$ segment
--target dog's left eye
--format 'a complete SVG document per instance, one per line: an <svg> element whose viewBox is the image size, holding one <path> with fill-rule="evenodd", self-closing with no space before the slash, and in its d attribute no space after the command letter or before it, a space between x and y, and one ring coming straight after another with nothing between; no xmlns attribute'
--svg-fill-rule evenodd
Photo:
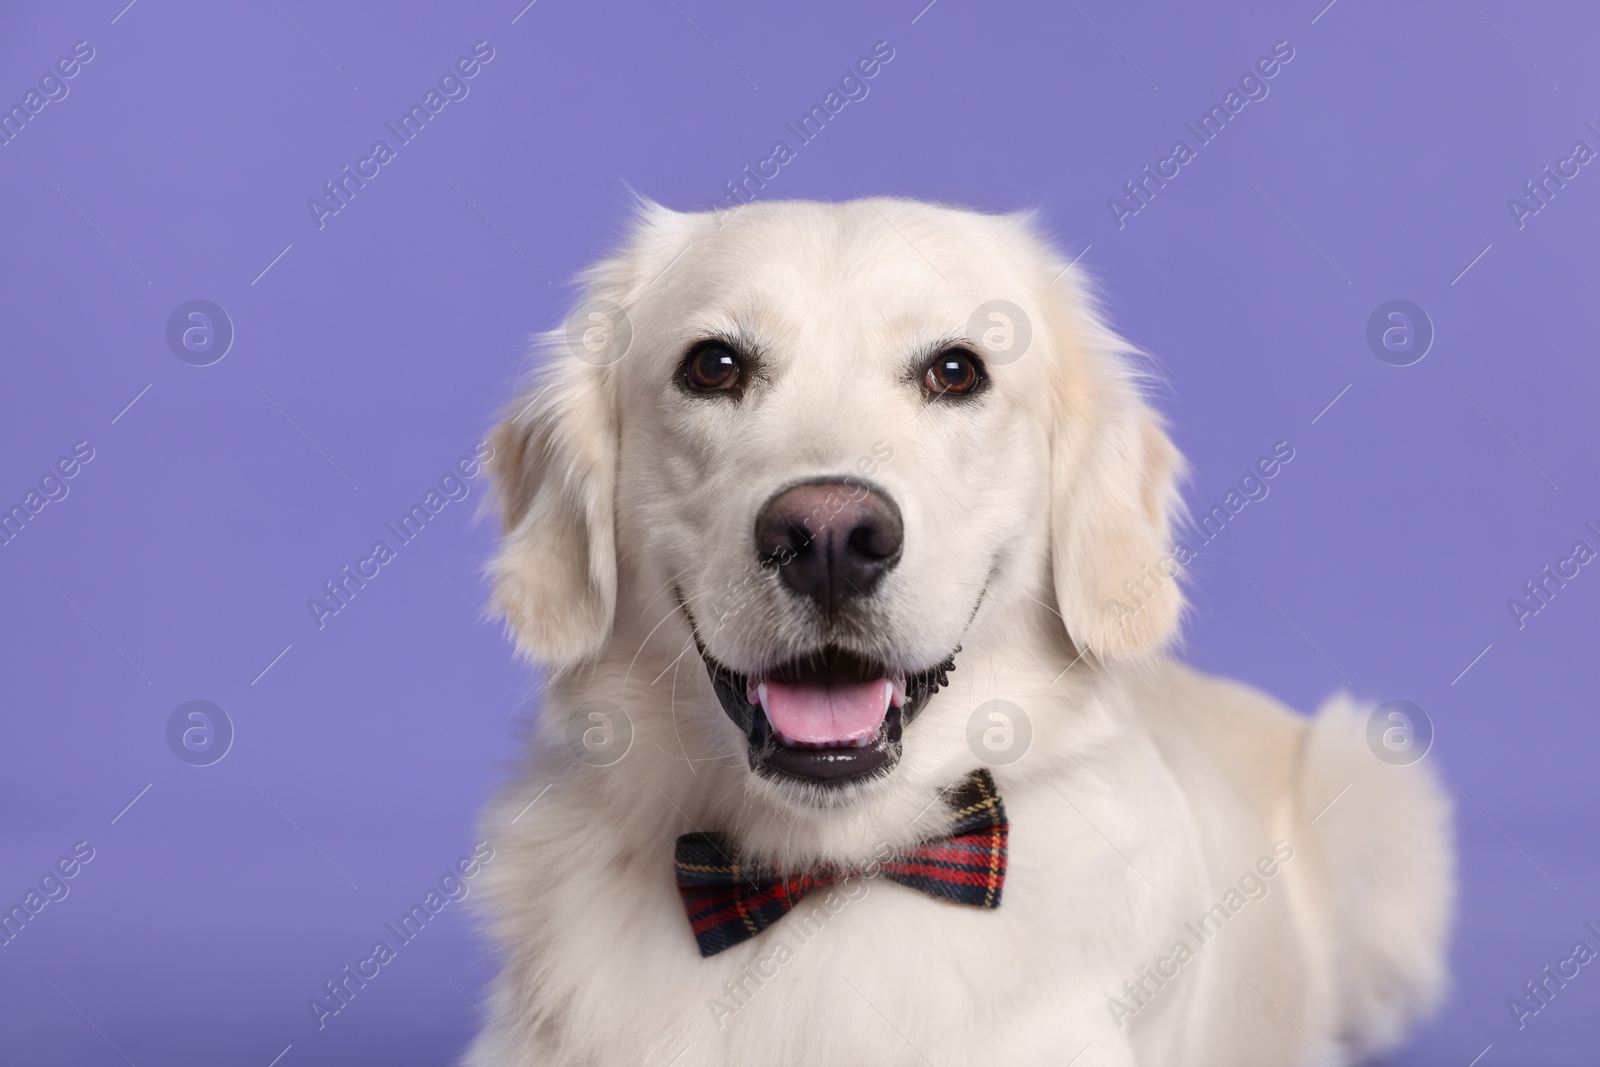
<svg viewBox="0 0 1600 1067"><path fill-rule="evenodd" d="M987 379L981 361L973 354L963 349L948 349L937 356L924 374L923 385L928 392L936 396L951 395L960 396L971 395L980 389Z"/></svg>
<svg viewBox="0 0 1600 1067"><path fill-rule="evenodd" d="M705 342L693 348L685 358L680 371L680 380L689 391L697 393L732 392L743 384L746 369L743 360L726 346L715 342Z"/></svg>

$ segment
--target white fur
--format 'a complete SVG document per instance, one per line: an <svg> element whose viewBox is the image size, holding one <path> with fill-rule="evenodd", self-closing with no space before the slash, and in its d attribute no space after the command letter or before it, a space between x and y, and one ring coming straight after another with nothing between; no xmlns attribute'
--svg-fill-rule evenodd
<svg viewBox="0 0 1600 1067"><path fill-rule="evenodd" d="M507 537L494 566L498 599L528 655L552 671L528 762L485 817L498 858L485 872L489 916L506 957L470 1067L546 1065L1223 1065L1342 1063L1389 1046L1441 995L1453 886L1447 803L1425 765L1395 769L1366 751L1361 711L1342 698L1308 721L1252 689L1197 674L1164 656L1183 607L1178 582L1148 578L1168 551L1181 461L1139 391L1134 352L1102 322L1084 280L1018 216L998 217L895 199L840 204L766 203L721 219L644 205L621 250L585 275L585 296L627 309L633 344L616 364L594 367L565 350L565 329L545 337L537 374L494 437ZM779 583L753 578L752 517L777 487L805 476L847 474L887 450L870 479L896 500L906 519L905 556L880 587L855 644L893 666L927 668L960 646L951 682L905 731L904 757L889 777L833 795L759 778L748 769L743 738L718 705L674 590L680 591L718 660L752 673L816 645L818 633ZM820 891L764 934L709 959L699 957L673 880L673 840L694 828L732 833L748 853L790 866L865 863L881 845L908 847L940 822L939 791L982 763L966 740L972 710L999 698L1023 708L1034 735L1024 758L993 770L1012 826L1003 904L994 911L948 904L879 878ZM992 389L976 403L929 402L904 370L913 353L967 334L974 308L999 297L1022 307L1033 337L1022 359L991 367ZM739 403L684 396L673 375L688 345L719 331L760 346L768 370ZM624 708L634 735L626 757L604 768L578 761L569 742L599 699ZM1294 855L1203 945L1184 926L1221 900L1279 842ZM1120 1022L1109 1004L1184 938L1194 958ZM734 1001L724 987L750 964L775 973ZM831 917L808 941L798 920L815 906ZM1143 582L1136 611L1123 582ZM793 957L762 965L782 943Z"/></svg>

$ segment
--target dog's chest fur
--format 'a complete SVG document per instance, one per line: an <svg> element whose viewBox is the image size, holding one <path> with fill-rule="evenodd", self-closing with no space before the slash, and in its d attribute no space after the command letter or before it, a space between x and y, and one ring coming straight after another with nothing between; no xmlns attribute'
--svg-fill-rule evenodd
<svg viewBox="0 0 1600 1067"><path fill-rule="evenodd" d="M1120 854L1101 833L1134 840L1108 809L1102 782L1059 790L1049 783L1008 784L1000 780L1011 828L1008 869L1000 908L989 910L940 901L879 876L812 890L794 911L757 936L710 958L700 958L672 875L673 826L662 820L598 824L582 797L547 797L540 821L521 820L493 891L512 956L500 992L520 1005L506 1036L536 1063L750 1064L755 1063L1060 1063L1082 1048L1063 1049L1066 1041L1113 1028L1106 995L1171 946L1165 932L1182 924L1174 895L1152 887L1196 884L1180 849L1157 844L1184 840L1180 810L1155 804L1140 815L1148 832L1166 821L1170 833L1143 833L1142 844ZM1147 1031L1188 1010L1197 981L1151 1003L1140 1024ZM473 1065L503 1062L489 1053L507 1042L489 1032L480 1042Z"/></svg>

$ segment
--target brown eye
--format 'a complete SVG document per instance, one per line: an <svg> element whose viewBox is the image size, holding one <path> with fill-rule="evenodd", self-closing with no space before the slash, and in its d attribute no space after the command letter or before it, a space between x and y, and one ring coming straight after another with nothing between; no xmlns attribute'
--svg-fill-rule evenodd
<svg viewBox="0 0 1600 1067"><path fill-rule="evenodd" d="M923 385L928 391L936 396L950 395L963 396L976 392L986 380L982 366L976 355L961 349L951 349L940 353L925 372Z"/></svg>
<svg viewBox="0 0 1600 1067"><path fill-rule="evenodd" d="M724 345L716 343L704 343L694 348L686 358L681 370L681 378L684 386L692 392L701 393L730 392L736 390L743 384L745 368L743 360Z"/></svg>

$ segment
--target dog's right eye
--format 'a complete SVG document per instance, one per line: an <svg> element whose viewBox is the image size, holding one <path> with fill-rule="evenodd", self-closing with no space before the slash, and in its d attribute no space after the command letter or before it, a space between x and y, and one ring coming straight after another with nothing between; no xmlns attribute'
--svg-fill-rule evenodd
<svg viewBox="0 0 1600 1067"><path fill-rule="evenodd" d="M716 342L705 342L694 347L686 357L680 371L680 378L685 388L694 393L706 394L734 392L742 386L745 376L745 362L726 345Z"/></svg>
<svg viewBox="0 0 1600 1067"><path fill-rule="evenodd" d="M930 396L962 398L980 391L988 380L980 360L972 353L961 348L951 348L939 353L924 373L923 384Z"/></svg>

